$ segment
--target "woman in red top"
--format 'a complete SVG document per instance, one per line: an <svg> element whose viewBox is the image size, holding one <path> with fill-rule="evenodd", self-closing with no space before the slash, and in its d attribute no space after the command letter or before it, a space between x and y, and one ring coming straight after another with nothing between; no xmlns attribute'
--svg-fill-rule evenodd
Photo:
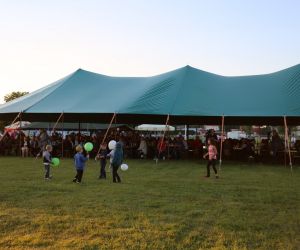
<svg viewBox="0 0 300 250"><path fill-rule="evenodd" d="M203 156L204 160L208 154L207 172L207 175L204 177L210 177L210 167L211 165L215 173L216 178L218 178L217 170L215 166L216 165L217 155L218 154L216 146L214 145L214 141L212 139L208 139L208 152Z"/></svg>
<svg viewBox="0 0 300 250"><path fill-rule="evenodd" d="M165 153L167 147L166 143L163 137L161 138L160 138L157 144L157 158L159 159L163 158L161 159L165 160L165 155L166 151Z"/></svg>

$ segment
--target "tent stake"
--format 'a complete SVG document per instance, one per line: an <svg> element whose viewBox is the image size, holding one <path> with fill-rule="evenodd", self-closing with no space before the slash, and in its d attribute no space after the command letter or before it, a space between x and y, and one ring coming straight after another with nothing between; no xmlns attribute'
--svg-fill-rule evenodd
<svg viewBox="0 0 300 250"><path fill-rule="evenodd" d="M224 115L222 116L221 131L221 136L220 151L219 166L219 170L221 170L222 160L223 146L224 130Z"/></svg>
<svg viewBox="0 0 300 250"><path fill-rule="evenodd" d="M109 125L104 136L100 145L99 144L99 148L97 152L97 156L99 154L101 147L101 146L105 141L109 131L115 118L116 118L116 113L114 113L111 120Z"/></svg>
<svg viewBox="0 0 300 250"><path fill-rule="evenodd" d="M284 117L285 133L285 137L287 145L289 156L289 163L291 171L293 171L292 161L291 156L290 146L288 133L288 129L286 117L285 115Z"/></svg>
<svg viewBox="0 0 300 250"><path fill-rule="evenodd" d="M22 112L21 110L15 118L10 125L10 126L14 124L21 114ZM7 133L7 132L6 130L2 136L2 138L0 138L0 142L1 142Z"/></svg>

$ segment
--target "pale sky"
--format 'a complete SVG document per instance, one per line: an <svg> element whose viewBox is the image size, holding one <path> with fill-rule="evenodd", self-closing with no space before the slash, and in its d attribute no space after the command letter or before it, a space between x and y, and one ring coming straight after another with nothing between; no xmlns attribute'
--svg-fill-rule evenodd
<svg viewBox="0 0 300 250"><path fill-rule="evenodd" d="M294 0L105 0L0 0L0 103L3 103L3 96L12 91L32 91L51 83L71 73L80 68L112 76L147 76L162 73L188 64L194 67L222 75L244 75L270 73L300 63L300 0Z"/></svg>

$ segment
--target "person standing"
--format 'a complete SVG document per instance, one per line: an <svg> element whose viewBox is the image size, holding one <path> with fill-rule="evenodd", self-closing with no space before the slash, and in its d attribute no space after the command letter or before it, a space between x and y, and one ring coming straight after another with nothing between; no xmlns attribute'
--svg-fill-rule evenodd
<svg viewBox="0 0 300 250"><path fill-rule="evenodd" d="M164 137L162 137L158 140L157 147L157 155L155 159L157 161L158 159L162 159L165 160L166 158L166 151L167 147L166 140Z"/></svg>
<svg viewBox="0 0 300 250"><path fill-rule="evenodd" d="M83 154L83 149L81 145L77 145L76 148L76 152L77 152L74 157L75 163L76 173L77 171L75 178L74 176L73 182L77 183L81 183L82 178L85 167L85 163L88 159L89 157L88 153L86 157Z"/></svg>
<svg viewBox="0 0 300 250"><path fill-rule="evenodd" d="M106 169L105 171L106 165L106 159L108 154L107 149L107 145L108 144L104 143L102 145L101 143L99 154L97 156L98 159L100 159L100 172L99 179L106 179Z"/></svg>
<svg viewBox="0 0 300 250"><path fill-rule="evenodd" d="M145 139L144 136L142 136L140 142L139 148L136 150L138 150L139 158L143 158L142 159L147 157L147 144Z"/></svg>
<svg viewBox="0 0 300 250"><path fill-rule="evenodd" d="M28 157L29 151L29 138L25 136L24 135L23 142L21 145L21 149L22 157Z"/></svg>
<svg viewBox="0 0 300 250"><path fill-rule="evenodd" d="M273 158L273 163L275 163L278 159L278 152L284 149L284 146L282 141L277 131L274 129L272 132L272 137L271 146Z"/></svg>
<svg viewBox="0 0 300 250"><path fill-rule="evenodd" d="M113 181L114 183L118 182L119 184L121 181L121 179L117 172L123 161L123 151L122 146L120 142L119 142L117 143L116 144L115 149L110 152L109 157L110 155L110 160L112 169Z"/></svg>
<svg viewBox="0 0 300 250"><path fill-rule="evenodd" d="M210 177L210 167L211 165L215 173L215 177L218 178L219 178L216 167L217 155L218 154L217 149L215 145L213 140L212 139L208 139L208 152L203 156L204 160L208 154L207 172L207 175L204 177Z"/></svg>
<svg viewBox="0 0 300 250"><path fill-rule="evenodd" d="M195 152L196 156L201 158L202 160L203 154L203 144L199 136L197 135L195 139L193 147L194 147Z"/></svg>
<svg viewBox="0 0 300 250"><path fill-rule="evenodd" d="M49 180L53 177L50 174L50 166L52 163L52 156L51 154L52 150L52 146L50 145L46 145L45 150L43 153L43 163L45 170L45 177L44 175L45 180Z"/></svg>

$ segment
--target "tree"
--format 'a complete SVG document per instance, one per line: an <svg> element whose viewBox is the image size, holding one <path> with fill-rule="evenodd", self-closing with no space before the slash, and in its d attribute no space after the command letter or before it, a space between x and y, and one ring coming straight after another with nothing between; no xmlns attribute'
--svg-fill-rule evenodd
<svg viewBox="0 0 300 250"><path fill-rule="evenodd" d="M23 92L17 91L15 92L16 91L12 92L4 96L4 101L7 102L8 102L15 99L25 95L29 93L30 92Z"/></svg>
<svg viewBox="0 0 300 250"><path fill-rule="evenodd" d="M17 92L12 92L4 96L4 101L7 102L8 102L15 99L25 95L29 93L30 92L25 92L15 91ZM0 131L3 131L5 126L9 124L9 122L7 121L0 121Z"/></svg>

